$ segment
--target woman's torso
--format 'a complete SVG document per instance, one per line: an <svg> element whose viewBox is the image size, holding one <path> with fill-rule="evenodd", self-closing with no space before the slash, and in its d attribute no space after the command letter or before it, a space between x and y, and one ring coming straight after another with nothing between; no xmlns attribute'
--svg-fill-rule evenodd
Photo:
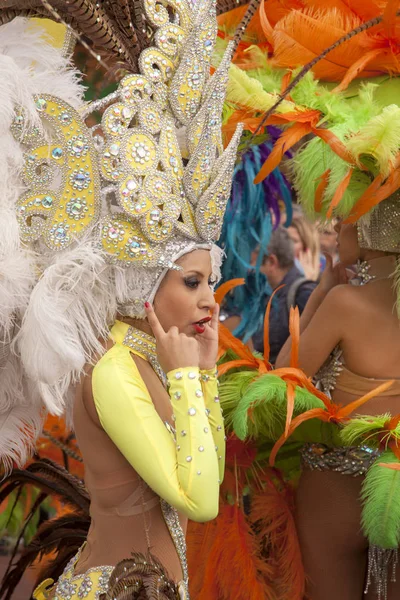
<svg viewBox="0 0 400 600"><path fill-rule="evenodd" d="M183 575L180 561L163 515L162 505L159 498L138 475L100 425L93 399L90 373L88 374L77 392L74 405L74 426L78 443L81 450L85 466L85 483L91 497L91 524L86 544L75 570L76 574L84 573L87 569L103 565L114 565L134 552L146 553L150 551L158 558L174 581L180 581ZM145 381L152 398L156 398L155 407L162 420L171 422L171 407L168 395L148 363L139 357L134 358L141 376ZM186 518L180 517L181 526L185 531L187 522Z"/></svg>
<svg viewBox="0 0 400 600"><path fill-rule="evenodd" d="M335 403L346 405L389 380L395 380L393 386L383 395L371 399L359 409L358 413L375 415L387 412L394 414L400 413L400 326L396 310L392 278L369 283L369 285L348 288L349 308L348 314L343 317L345 321L344 334L340 344L342 369L337 378L335 388L332 393L332 398Z"/></svg>

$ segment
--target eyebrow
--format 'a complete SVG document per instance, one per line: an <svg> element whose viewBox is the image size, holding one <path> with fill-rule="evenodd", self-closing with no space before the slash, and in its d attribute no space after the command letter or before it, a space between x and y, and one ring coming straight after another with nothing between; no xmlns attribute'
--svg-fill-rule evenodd
<svg viewBox="0 0 400 600"><path fill-rule="evenodd" d="M196 270L190 270L183 274L186 276L191 275L197 275L201 277L205 277L204 273L201 272Z"/></svg>

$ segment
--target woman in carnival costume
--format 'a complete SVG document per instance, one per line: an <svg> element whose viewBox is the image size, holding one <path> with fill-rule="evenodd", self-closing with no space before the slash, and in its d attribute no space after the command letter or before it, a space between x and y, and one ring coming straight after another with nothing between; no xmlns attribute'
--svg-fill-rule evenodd
<svg viewBox="0 0 400 600"><path fill-rule="evenodd" d="M341 263L335 269L330 262L300 321L300 338L293 313L291 326L293 341L288 343L277 360L277 370L263 375L246 373L254 368L248 356L249 368L240 373L230 371L219 394L230 412L229 421L240 438L254 437L259 447L275 443L269 459L293 481L294 461L301 456L302 472L297 493L296 521L310 596L314 600L369 598L389 599L398 597L400 581L396 562L400 543L399 366L398 262L400 234L399 169L400 144L397 53L400 23L396 3L338 4L328 7L322 2L287 4L278 1L261 5L259 16L265 34L261 46L248 49L247 66L232 67L227 99L236 106L235 121L241 114L258 120L258 125L279 124L285 129L254 182L259 183L280 163L284 152L310 134L291 161L292 179L305 214L322 220L340 219L338 227ZM356 285L349 285L346 267L358 262ZM270 50L269 60L263 49L266 42Z"/></svg>
<svg viewBox="0 0 400 600"><path fill-rule="evenodd" d="M2 112L2 241L1 289L8 304L2 302L2 335L13 342L9 353L4 343L1 385L1 459L24 464L30 446L40 432L46 411L73 413L74 428L85 465L85 481L90 497L91 523L86 542L57 581L45 580L34 593L37 600L112 597L144 597L189 598L185 545L186 519L211 520L217 515L219 488L224 472L225 439L216 378L218 309L213 298L213 287L219 277L222 252L214 244L220 234L225 207L229 197L237 147L241 133L240 125L224 151L221 136L221 117L231 50L227 51L214 75L210 77L210 62L217 31L215 2L209 0L193 8L184 0L161 3L133 3L86 3L83 15L81 2L28 2L1 11ZM13 19L18 11L25 16L51 17L71 24L74 32L106 50L107 58L98 58L104 67L112 56L126 72L114 94L85 105L77 74L63 55L67 42L59 51L44 38L43 28L24 19ZM94 111L102 111L101 123L90 130L84 121Z"/></svg>

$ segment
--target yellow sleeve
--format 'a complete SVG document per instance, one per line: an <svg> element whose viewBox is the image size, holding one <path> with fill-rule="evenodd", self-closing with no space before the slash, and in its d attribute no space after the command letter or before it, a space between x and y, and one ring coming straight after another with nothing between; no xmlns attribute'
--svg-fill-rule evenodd
<svg viewBox="0 0 400 600"><path fill-rule="evenodd" d="M218 513L219 487L218 459L208 421L198 368L184 368L168 373L169 392L173 409L176 431L176 442L158 415L148 391L128 350L115 345L97 364L93 371L92 380L94 402L102 426L111 439L142 479L163 499L194 521L206 521L215 518Z"/></svg>
<svg viewBox="0 0 400 600"><path fill-rule="evenodd" d="M225 455L226 441L224 425L224 419L222 409L220 405L219 398L218 382L216 368L209 370L201 370L200 373L202 389L204 397L206 409L218 459L219 471L219 480L221 484L224 478L225 464Z"/></svg>

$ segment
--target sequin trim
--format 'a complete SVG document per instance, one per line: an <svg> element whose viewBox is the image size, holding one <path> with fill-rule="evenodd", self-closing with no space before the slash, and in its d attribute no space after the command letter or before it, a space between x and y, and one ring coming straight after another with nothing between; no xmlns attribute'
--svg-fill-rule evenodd
<svg viewBox="0 0 400 600"><path fill-rule="evenodd" d="M87 597L91 591L93 586L93 582L89 576L94 573L100 573L97 588L95 592L95 600L99 600L101 595L107 592L109 582L111 574L114 568L113 566L102 566L90 568L83 574L73 575L75 567L80 557L84 544L75 556L68 563L57 583L54 600L73 600L74 597L83 598ZM78 586L78 580L81 580L81 584Z"/></svg>
<svg viewBox="0 0 400 600"><path fill-rule="evenodd" d="M132 326L130 326L123 341L123 344L138 353L143 355L148 361L164 386L165 388L167 384L167 379L165 374L161 368L157 358L155 339L151 336Z"/></svg>
<svg viewBox="0 0 400 600"><path fill-rule="evenodd" d="M372 464L380 455L379 451L366 446L336 447L332 448L324 444L316 443L306 443L300 450L303 465L311 470L328 471L334 471L346 475L356 476L365 475Z"/></svg>
<svg viewBox="0 0 400 600"><path fill-rule="evenodd" d="M177 552L181 565L183 576L183 580L181 583L181 587L183 587L186 595L182 597L189 600L189 588L188 581L189 581L187 560L186 553L186 543L185 536L180 523L178 512L175 508L168 504L165 500L161 499L161 507L164 519L169 531Z"/></svg>

